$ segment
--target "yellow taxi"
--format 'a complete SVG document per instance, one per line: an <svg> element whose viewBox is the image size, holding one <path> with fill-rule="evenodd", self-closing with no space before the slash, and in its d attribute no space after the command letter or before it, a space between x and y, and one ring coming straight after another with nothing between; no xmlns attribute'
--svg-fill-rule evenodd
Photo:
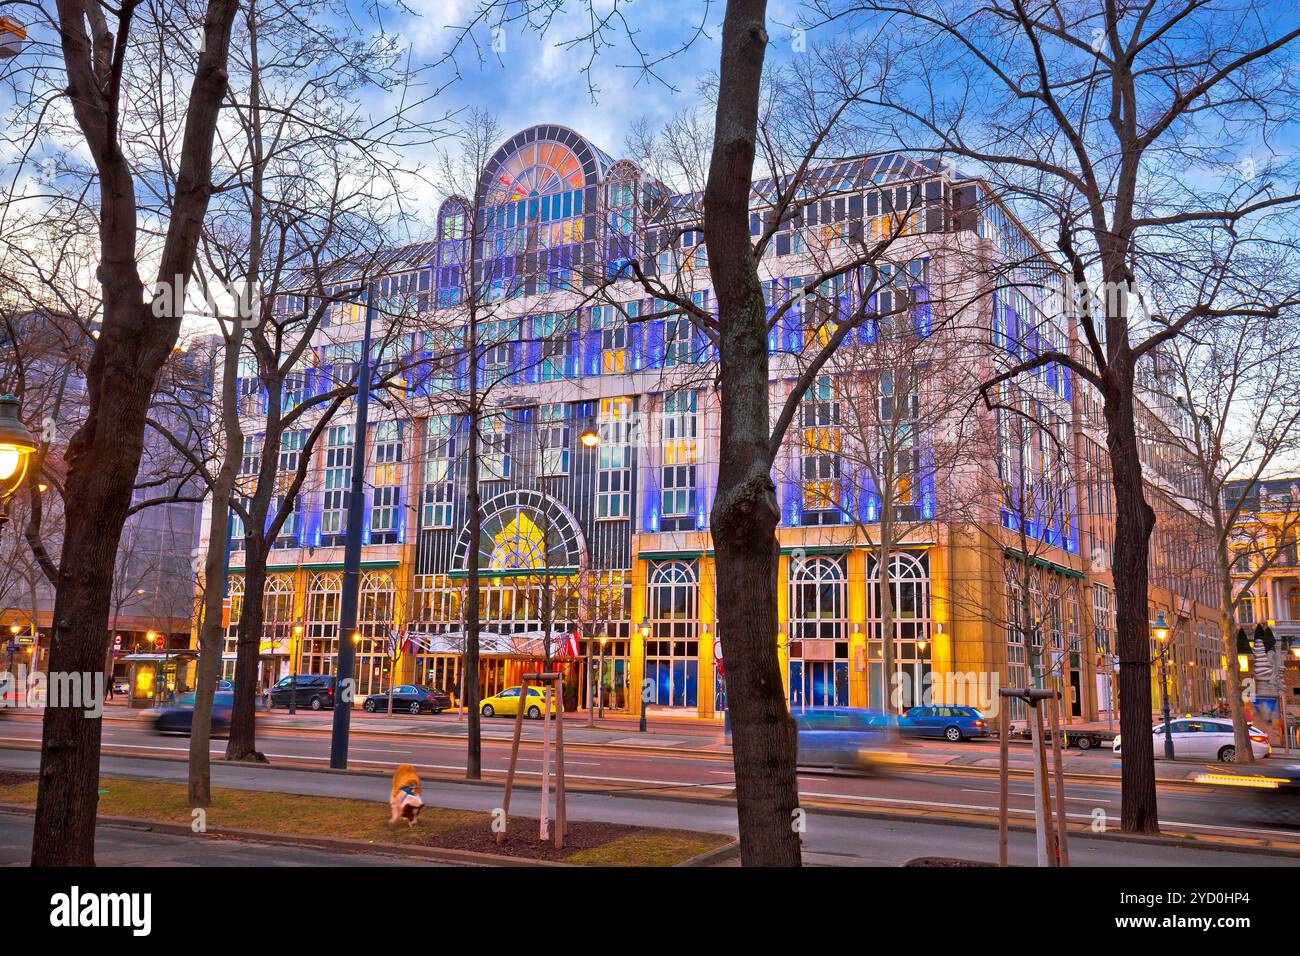
<svg viewBox="0 0 1300 956"><path fill-rule="evenodd" d="M507 689L495 696L484 699L480 706L481 714L486 717L499 716L517 716L519 707L521 687L516 686ZM524 712L525 716L530 719L540 719L543 714L545 702L541 688L531 686L526 689L528 698Z"/></svg>

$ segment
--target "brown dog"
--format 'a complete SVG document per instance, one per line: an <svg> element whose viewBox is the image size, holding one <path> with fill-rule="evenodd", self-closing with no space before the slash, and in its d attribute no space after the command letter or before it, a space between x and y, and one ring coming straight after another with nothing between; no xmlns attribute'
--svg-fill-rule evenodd
<svg viewBox="0 0 1300 956"><path fill-rule="evenodd" d="M389 823L391 827L404 817L411 827L415 826L423 806L421 794L421 783L417 772L413 766L403 764L394 769L390 802L392 813Z"/></svg>

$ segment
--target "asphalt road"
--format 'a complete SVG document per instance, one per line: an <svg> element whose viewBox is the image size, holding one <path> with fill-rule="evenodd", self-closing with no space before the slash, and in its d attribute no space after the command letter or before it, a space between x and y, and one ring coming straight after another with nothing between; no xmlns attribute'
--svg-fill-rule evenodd
<svg viewBox="0 0 1300 956"><path fill-rule="evenodd" d="M997 775L979 767L910 765L878 776L810 772L800 773L801 795L807 808L896 812L913 816L988 818L997 808ZM726 799L735 785L729 754L695 749L639 749L616 734L600 743L576 743L566 749L566 776L571 785L599 789L609 797L665 796ZM1177 831L1300 843L1300 830L1242 812L1254 792L1218 790L1183 782L1164 782L1160 788L1161 826ZM423 733L382 735L358 734L351 741L350 768L387 773L398 763L412 763L428 777L458 778L464 771L464 740L458 737ZM1067 779L1067 813L1072 820L1118 826L1120 794L1117 778L1075 776ZM104 723L104 754L186 759L189 739L156 735L140 723L110 720ZM259 746L274 764L327 768L329 741L326 735L278 727L259 727ZM487 725L484 753L485 779L503 781L509 758L509 720ZM17 756L18 748L39 746L40 721L13 717L0 723L0 757ZM1011 817L1026 822L1032 819L1032 786L1027 776L1010 780ZM520 772L525 781L540 779L541 755L537 742L526 741L520 755ZM1092 753L1083 765L1110 772L1119 760L1108 754ZM222 755L225 742L215 741L212 753ZM974 755L988 745L966 744Z"/></svg>
<svg viewBox="0 0 1300 956"><path fill-rule="evenodd" d="M812 811L807 814L804 839L806 864L841 866L883 865L895 866L920 857L940 856L990 862L996 860L996 833L993 829L906 818L887 819ZM646 795L572 792L567 803L571 818L735 834L735 805L721 801L700 802L680 799L656 799ZM1181 845L1150 844L1073 835L1070 844L1072 866L1206 867L1211 866L1296 866L1296 858ZM376 814L387 814L388 779L374 774L342 773L215 762L213 766L214 784L219 787L346 797L374 802ZM428 805L487 812L501 805L501 786L426 779L423 794ZM180 761L109 755L102 758L103 775L183 782L187 767ZM1009 844L1012 865L1034 865L1032 834L1012 830ZM31 769L38 765L37 752L0 749L0 768ZM515 807L521 814L537 813L538 790L520 790ZM130 859L129 834L122 849ZM353 864L350 857L339 862Z"/></svg>

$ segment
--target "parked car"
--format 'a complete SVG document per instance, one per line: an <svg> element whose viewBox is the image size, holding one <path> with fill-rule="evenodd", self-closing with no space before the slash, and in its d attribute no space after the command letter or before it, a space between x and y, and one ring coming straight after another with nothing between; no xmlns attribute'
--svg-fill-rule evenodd
<svg viewBox="0 0 1300 956"><path fill-rule="evenodd" d="M1223 762L1231 762L1235 759L1236 749L1232 720L1224 718L1199 717L1173 719L1170 724L1175 758L1214 759ZM1267 735L1254 725L1248 725L1254 759L1262 759L1271 753ZM1164 757L1165 724L1161 721L1152 728L1155 756L1159 759ZM1116 735L1111 748L1115 754L1121 753L1121 735Z"/></svg>
<svg viewBox="0 0 1300 956"><path fill-rule="evenodd" d="M837 707L811 709L795 714L798 737L797 762L799 766L824 766L864 771L874 771L881 761L880 748L897 740L897 723L888 716L871 711L853 708Z"/></svg>
<svg viewBox="0 0 1300 956"><path fill-rule="evenodd" d="M989 736L991 731L981 712L974 707L941 705L911 707L898 720L899 733L906 736L942 738L955 743L971 738Z"/></svg>
<svg viewBox="0 0 1300 956"><path fill-rule="evenodd" d="M114 695L120 695L125 696L129 694L130 689L129 680L125 677L118 677L113 680L112 689Z"/></svg>
<svg viewBox="0 0 1300 956"><path fill-rule="evenodd" d="M270 707L287 706L293 701L296 707L304 707L318 711L324 708L332 708L335 703L335 679L329 675L311 674L301 674L282 678L271 690L270 699Z"/></svg>
<svg viewBox="0 0 1300 956"><path fill-rule="evenodd" d="M401 685L392 689L392 712L406 712L412 714L428 713L437 714L449 708L451 704L450 696L442 689L419 685ZM388 711L389 703L388 699L390 691L368 696L363 703L364 710L371 713Z"/></svg>
<svg viewBox="0 0 1300 956"><path fill-rule="evenodd" d="M516 716L520 703L520 686L508 688L497 695L483 700L480 707L481 713L484 717L501 716ZM528 701L524 714L531 719L541 719L543 712L544 698L540 688L529 686L528 691Z"/></svg>
<svg viewBox="0 0 1300 956"><path fill-rule="evenodd" d="M187 734L191 733L195 698L194 693L178 694L170 704L154 710L154 727L157 732ZM214 695L211 727L213 735L219 735L229 730L234 695L226 692L218 692Z"/></svg>

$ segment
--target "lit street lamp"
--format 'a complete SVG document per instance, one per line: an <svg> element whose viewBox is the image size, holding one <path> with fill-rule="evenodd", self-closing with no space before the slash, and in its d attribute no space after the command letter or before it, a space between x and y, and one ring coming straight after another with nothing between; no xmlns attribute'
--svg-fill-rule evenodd
<svg viewBox="0 0 1300 956"><path fill-rule="evenodd" d="M639 732L647 732L646 709L646 692L645 688L647 653L647 641L651 631L648 619L643 619L639 629L642 640L642 686L640 690L640 696L641 702L640 709Z"/></svg>
<svg viewBox="0 0 1300 956"><path fill-rule="evenodd" d="M1160 678L1162 695L1162 708L1164 724L1164 754L1166 759L1174 760L1174 749L1172 737L1170 708L1168 690L1166 666L1167 648L1167 640L1169 636L1169 627L1161 611L1153 625L1153 634L1159 645Z"/></svg>
<svg viewBox="0 0 1300 956"><path fill-rule="evenodd" d="M13 394L0 395L0 528L8 521L8 506L25 478L30 457L37 448L37 443L19 416L20 403Z"/></svg>
<svg viewBox="0 0 1300 956"><path fill-rule="evenodd" d="M608 638L606 635L602 635L599 640L600 646L600 659L598 680L596 685L598 705L598 718L603 720L604 712L604 692L603 680L605 669L605 655Z"/></svg>
<svg viewBox="0 0 1300 956"><path fill-rule="evenodd" d="M296 624L293 628L293 640L291 648L291 667L292 679L289 696L289 715L296 715L296 696L297 692L296 679L298 671L298 662L301 652L301 641L304 630L302 624ZM268 698L268 710L271 702Z"/></svg>

